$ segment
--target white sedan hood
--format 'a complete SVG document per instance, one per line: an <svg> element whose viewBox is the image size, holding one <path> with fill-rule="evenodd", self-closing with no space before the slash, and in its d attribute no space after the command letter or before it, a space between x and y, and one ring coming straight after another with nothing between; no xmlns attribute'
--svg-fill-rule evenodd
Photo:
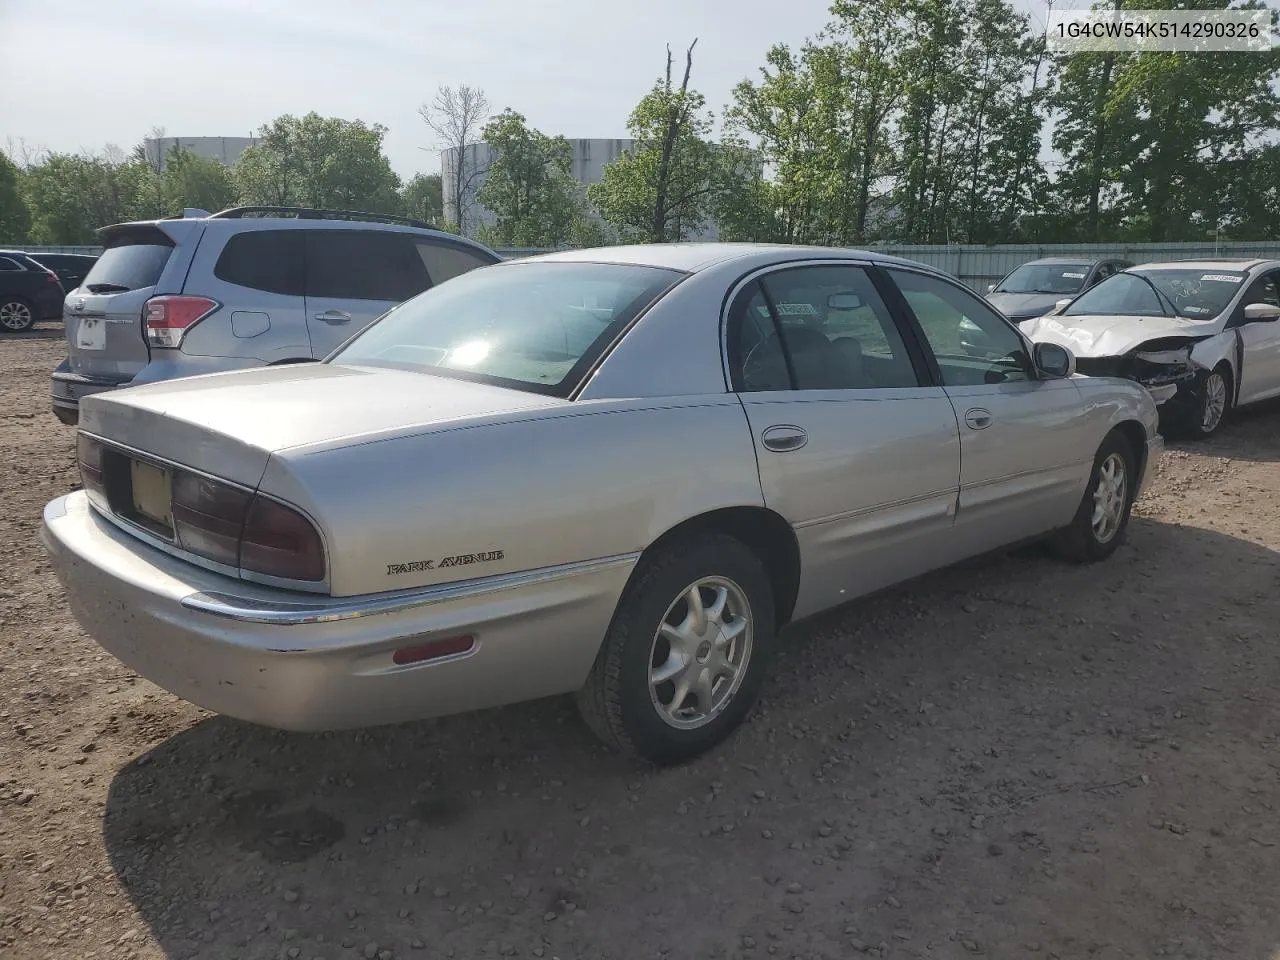
<svg viewBox="0 0 1280 960"><path fill-rule="evenodd" d="M1183 336L1192 337L1208 337L1217 332L1213 324L1184 318L1099 315L1042 317L1020 323L1021 330L1034 342L1047 342L1066 347L1079 357L1112 357L1121 356L1143 343L1157 338Z"/></svg>

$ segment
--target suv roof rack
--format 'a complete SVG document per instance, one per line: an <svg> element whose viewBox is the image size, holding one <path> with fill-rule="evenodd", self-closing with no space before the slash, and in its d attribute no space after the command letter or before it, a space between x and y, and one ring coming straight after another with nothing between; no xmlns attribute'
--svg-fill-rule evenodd
<svg viewBox="0 0 1280 960"><path fill-rule="evenodd" d="M289 218L304 219L318 219L381 222L404 225L424 229L439 229L432 224L417 219L393 215L367 212L286 206L254 205L233 207L209 215L210 218L227 219L237 219L253 216L275 215Z"/></svg>

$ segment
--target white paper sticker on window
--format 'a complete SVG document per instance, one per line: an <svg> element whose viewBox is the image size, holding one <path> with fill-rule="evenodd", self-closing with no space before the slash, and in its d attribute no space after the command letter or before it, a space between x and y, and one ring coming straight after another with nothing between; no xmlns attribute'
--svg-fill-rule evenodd
<svg viewBox="0 0 1280 960"><path fill-rule="evenodd" d="M817 313L815 306L808 303L777 303L777 309L780 316L815 316Z"/></svg>
<svg viewBox="0 0 1280 960"><path fill-rule="evenodd" d="M1085 273L1065 272L1061 276L1065 278L1076 279L1085 279Z"/></svg>
<svg viewBox="0 0 1280 960"><path fill-rule="evenodd" d="M1183 306L1183 311L1188 314L1203 314L1212 312L1210 308L1194 306Z"/></svg>
<svg viewBox="0 0 1280 960"><path fill-rule="evenodd" d="M1210 274L1201 276L1200 281L1222 282L1231 283L1240 283L1243 278L1231 275L1218 275Z"/></svg>

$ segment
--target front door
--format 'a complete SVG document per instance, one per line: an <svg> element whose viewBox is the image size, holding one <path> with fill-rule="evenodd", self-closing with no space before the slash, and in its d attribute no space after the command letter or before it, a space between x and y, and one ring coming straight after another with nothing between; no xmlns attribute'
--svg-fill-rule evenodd
<svg viewBox="0 0 1280 960"><path fill-rule="evenodd" d="M1231 325L1238 327L1242 348L1242 356L1238 402L1242 404L1263 400L1280 394L1280 321L1246 321L1243 315L1244 306L1253 303L1263 303L1280 307L1280 271L1272 271L1255 280L1237 306Z"/></svg>
<svg viewBox="0 0 1280 960"><path fill-rule="evenodd" d="M911 353L864 266L843 263L784 267L765 273L741 287L730 308L728 332L730 371L753 433L765 502L794 527L802 553L801 583L795 612L798 618L902 580L948 562L959 474L959 434L951 405L942 389L926 385L923 354Z"/></svg>
<svg viewBox="0 0 1280 960"><path fill-rule="evenodd" d="M1011 325L962 286L930 274L895 267L887 270L930 348L937 375L953 405L959 425L961 456L957 535L967 552L979 552L1065 526L1073 517L1083 495L1096 451L1086 445L1091 429L1078 391L1071 379L1037 380L1026 342Z"/></svg>
<svg viewBox="0 0 1280 960"><path fill-rule="evenodd" d="M425 290L430 283L425 266L409 234L388 230L333 229L306 231L306 270L305 293L307 324L313 356L320 360L395 305Z"/></svg>

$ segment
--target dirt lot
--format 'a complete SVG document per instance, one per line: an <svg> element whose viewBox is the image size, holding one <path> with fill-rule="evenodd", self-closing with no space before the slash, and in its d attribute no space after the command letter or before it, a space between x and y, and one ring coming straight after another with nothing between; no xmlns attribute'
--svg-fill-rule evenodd
<svg viewBox="0 0 1280 960"><path fill-rule="evenodd" d="M1280 957L1280 835L1277 733L1280 504L1280 409L1241 417L1212 445L1167 453L1153 492L1137 509L1128 544L1106 565L1075 569L1035 555L986 559L796 629L754 720L721 751L676 771L639 771L599 749L561 701L369 732L319 736L283 735L213 716L161 692L100 651L71 621L36 538L41 505L75 486L71 433L48 414L47 377L62 349L53 332L0 341L0 540L7 553L0 593L0 956L7 958L557 958L918 957Z"/></svg>

